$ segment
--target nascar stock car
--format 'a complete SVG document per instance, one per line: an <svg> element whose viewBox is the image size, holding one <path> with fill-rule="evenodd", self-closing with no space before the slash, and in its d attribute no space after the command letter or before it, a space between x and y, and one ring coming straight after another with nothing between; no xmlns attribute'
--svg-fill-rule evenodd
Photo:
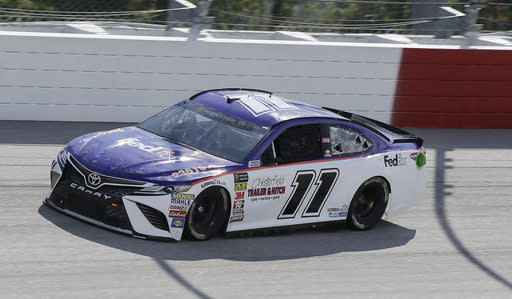
<svg viewBox="0 0 512 299"><path fill-rule="evenodd" d="M138 237L180 240L184 236L198 240L205 240L219 233L343 220L355 230L365 230L374 226L381 218L391 216L423 200L426 174L425 166L426 158L422 139L402 130L372 119L330 108L321 108L283 98L266 91L251 89L218 89L201 92L163 111L135 126L88 134L74 139L58 155L50 167L51 190L45 200L46 204L62 212L93 224Z"/></svg>

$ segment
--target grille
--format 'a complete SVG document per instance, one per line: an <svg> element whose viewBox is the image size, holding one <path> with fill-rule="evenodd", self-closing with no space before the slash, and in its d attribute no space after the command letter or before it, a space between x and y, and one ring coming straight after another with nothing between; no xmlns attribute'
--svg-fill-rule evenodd
<svg viewBox="0 0 512 299"><path fill-rule="evenodd" d="M99 174L98 174L101 179L101 183L100 186L107 185L124 185L132 187L136 187L145 185L146 183L138 181L131 180L112 177ZM75 167L83 174L82 178L83 180L83 177L87 177L87 176L94 171L92 171L88 169L75 159L74 157L70 156L70 160ZM95 187L94 185L94 189L98 189Z"/></svg>
<svg viewBox="0 0 512 299"><path fill-rule="evenodd" d="M111 226L123 229L132 230L129 219L123 204L122 196L130 194L139 189L137 188L106 186L102 186L96 190L92 190L86 187L83 177L76 169L68 164L64 169L63 176L48 199L57 206L94 220L98 221Z"/></svg>
<svg viewBox="0 0 512 299"><path fill-rule="evenodd" d="M155 227L162 230L169 231L168 223L166 218L164 214L157 210L148 206L144 205L145 204L136 203L138 207L151 224Z"/></svg>

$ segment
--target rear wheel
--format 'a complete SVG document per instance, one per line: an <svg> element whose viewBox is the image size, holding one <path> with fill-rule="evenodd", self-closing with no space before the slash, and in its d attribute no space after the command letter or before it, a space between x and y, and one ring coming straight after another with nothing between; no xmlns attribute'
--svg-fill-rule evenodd
<svg viewBox="0 0 512 299"><path fill-rule="evenodd" d="M374 177L366 181L359 187L352 200L349 209L347 220L348 225L355 230L366 230L371 228L376 225L381 218L385 211L389 200L389 189L388 185L382 177Z"/></svg>
<svg viewBox="0 0 512 299"><path fill-rule="evenodd" d="M206 240L216 235L224 225L227 218L228 210L228 196L226 190L219 188L209 188L197 196L192 203L187 216L184 233L189 239L196 240Z"/></svg>

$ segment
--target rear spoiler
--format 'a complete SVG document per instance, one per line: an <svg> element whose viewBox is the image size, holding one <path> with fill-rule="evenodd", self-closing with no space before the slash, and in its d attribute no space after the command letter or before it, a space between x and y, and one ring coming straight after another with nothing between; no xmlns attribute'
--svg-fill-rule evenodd
<svg viewBox="0 0 512 299"><path fill-rule="evenodd" d="M364 127L368 129L387 140L388 142L393 143L410 143L408 142L416 143L420 147L423 145L424 141L423 139L412 134L404 130L379 121L348 112L326 107L322 107L322 108L339 115L347 119L351 122L359 125Z"/></svg>

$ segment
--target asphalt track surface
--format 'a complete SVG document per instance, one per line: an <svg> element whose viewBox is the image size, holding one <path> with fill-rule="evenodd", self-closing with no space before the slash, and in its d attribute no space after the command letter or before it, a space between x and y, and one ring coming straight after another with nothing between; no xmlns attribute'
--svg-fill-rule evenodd
<svg viewBox="0 0 512 299"><path fill-rule="evenodd" d="M426 139L428 180L424 203L365 232L350 231L343 225L276 233L261 233L254 236L223 237L204 242L164 242L141 240L102 229L61 214L41 204L49 188L49 164L64 144L75 136L88 132L117 127L121 124L28 122L0 121L0 225L1 229L0 270L0 298L357 298L512 298L512 130L472 130L418 129L412 130Z"/></svg>

